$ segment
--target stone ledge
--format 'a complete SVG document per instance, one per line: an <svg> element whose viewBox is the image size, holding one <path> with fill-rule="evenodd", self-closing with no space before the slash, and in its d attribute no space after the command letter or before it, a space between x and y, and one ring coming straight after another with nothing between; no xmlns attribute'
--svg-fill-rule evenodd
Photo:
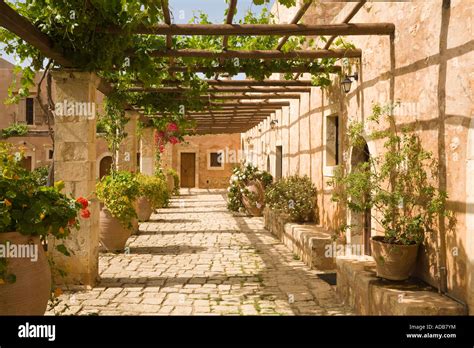
<svg viewBox="0 0 474 348"><path fill-rule="evenodd" d="M436 290L424 283L415 279L399 282L385 280L377 277L375 271L375 263L371 257L337 257L336 261L337 269L337 293L345 304L353 308L357 315L467 315L465 307L459 303L445 296L440 295Z"/></svg>
<svg viewBox="0 0 474 348"><path fill-rule="evenodd" d="M312 269L325 270L334 270L336 267L334 258L325 256L326 246L333 244L330 233L313 224L306 224L288 223L285 219L276 212L266 208L264 212L265 224L265 228L273 233L277 237L296 255L306 264Z"/></svg>

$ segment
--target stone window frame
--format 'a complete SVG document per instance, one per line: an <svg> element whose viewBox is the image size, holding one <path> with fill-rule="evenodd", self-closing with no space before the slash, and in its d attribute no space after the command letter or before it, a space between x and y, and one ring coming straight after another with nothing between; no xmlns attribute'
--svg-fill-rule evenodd
<svg viewBox="0 0 474 348"><path fill-rule="evenodd" d="M221 150L216 150L210 149L208 150L207 151L207 160L206 158L207 164L207 170L220 171L221 171L225 169L225 161L222 162L220 167L211 166L211 154L214 153L222 153L223 158L225 154L225 152Z"/></svg>
<svg viewBox="0 0 474 348"><path fill-rule="evenodd" d="M323 156L323 177L333 177L335 169L341 164L341 128L340 130L341 114L337 113L332 113L324 116L323 121L323 149L324 147ZM327 162L328 149L327 146L327 135L328 119L336 117L338 118L338 132L337 136L339 140L336 143L338 147L337 152L338 156L338 160L336 165L328 165Z"/></svg>

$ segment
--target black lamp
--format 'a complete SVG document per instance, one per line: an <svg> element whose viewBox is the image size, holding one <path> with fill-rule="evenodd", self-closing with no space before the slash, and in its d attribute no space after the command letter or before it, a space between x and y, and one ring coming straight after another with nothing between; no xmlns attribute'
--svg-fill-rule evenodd
<svg viewBox="0 0 474 348"><path fill-rule="evenodd" d="M270 126L273 131L276 127L278 123L278 120L273 120L270 122Z"/></svg>
<svg viewBox="0 0 474 348"><path fill-rule="evenodd" d="M341 82L341 83L343 90L346 94L350 92L352 82L352 78L354 81L358 81L358 74L357 72L352 75L346 75L346 76Z"/></svg>

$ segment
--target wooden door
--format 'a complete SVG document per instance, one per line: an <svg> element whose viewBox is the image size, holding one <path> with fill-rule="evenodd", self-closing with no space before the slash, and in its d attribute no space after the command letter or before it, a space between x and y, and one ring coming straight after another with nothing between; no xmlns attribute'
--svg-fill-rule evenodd
<svg viewBox="0 0 474 348"><path fill-rule="evenodd" d="M181 165L180 172L181 178L180 183L181 181L181 187L186 188L191 188L195 187L195 161L196 157L195 153L181 153Z"/></svg>
<svg viewBox="0 0 474 348"><path fill-rule="evenodd" d="M32 171L32 158L31 156L27 156L22 158L20 163L22 167L28 171Z"/></svg>

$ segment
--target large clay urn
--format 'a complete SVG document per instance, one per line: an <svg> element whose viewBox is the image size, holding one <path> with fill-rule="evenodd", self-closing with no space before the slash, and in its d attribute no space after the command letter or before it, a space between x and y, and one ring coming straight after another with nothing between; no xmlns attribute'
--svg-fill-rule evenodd
<svg viewBox="0 0 474 348"><path fill-rule="evenodd" d="M260 181L257 180L249 182L246 186L246 190L249 193L244 193L242 197L242 202L247 212L253 216L262 216L264 207L265 207L264 202L264 190L263 186Z"/></svg>
<svg viewBox="0 0 474 348"><path fill-rule="evenodd" d="M372 255L376 264L376 268L377 276L387 279L399 281L408 279L413 271L415 267L418 252L419 244L406 245L392 244L384 242L382 236L376 236L371 238L371 245Z"/></svg>
<svg viewBox="0 0 474 348"><path fill-rule="evenodd" d="M6 233L0 233L0 243L7 248L27 249L24 245L28 245L29 255L21 255L17 252L16 257L6 257L7 267L7 273L15 275L16 281L12 283L8 283L0 284L0 316L15 315L44 315L51 292L51 270L45 253L38 236L26 236L16 232L8 232ZM28 256L26 257L18 257L19 256Z"/></svg>
<svg viewBox="0 0 474 348"><path fill-rule="evenodd" d="M100 231L99 235L102 246L108 251L120 251L124 250L127 239L131 236L132 231L121 224L119 220L113 216L107 208L103 207L100 212Z"/></svg>
<svg viewBox="0 0 474 348"><path fill-rule="evenodd" d="M138 198L137 203L137 210L138 220L141 221L148 221L153 211L152 207L148 199L147 198L142 196Z"/></svg>

